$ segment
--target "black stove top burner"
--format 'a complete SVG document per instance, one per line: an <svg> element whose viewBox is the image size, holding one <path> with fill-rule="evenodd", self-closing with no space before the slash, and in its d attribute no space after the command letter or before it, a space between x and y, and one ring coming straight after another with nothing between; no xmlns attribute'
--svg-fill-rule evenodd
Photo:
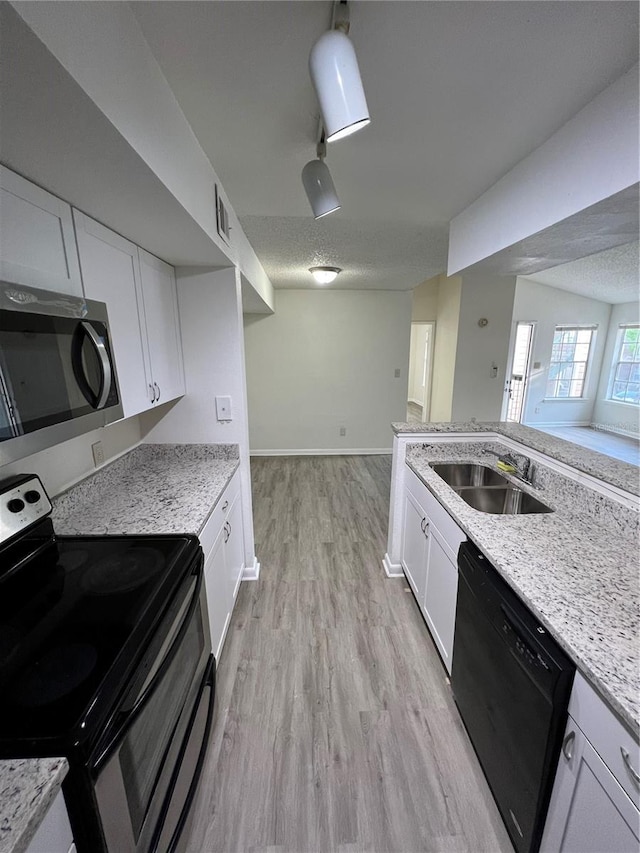
<svg viewBox="0 0 640 853"><path fill-rule="evenodd" d="M90 738L95 715L107 712L122 688L122 680L140 656L147 634L164 611L199 547L194 537L180 536L84 537L55 537L49 520L0 553L0 756L15 757L33 754L66 754L61 750L71 737L74 743ZM38 742L47 744L44 753Z"/></svg>
<svg viewBox="0 0 640 853"><path fill-rule="evenodd" d="M17 704L27 707L42 707L54 702L69 694L85 681L96 666L98 655L94 647L86 643L71 643L71 644L54 648L45 652L41 658L35 661L19 678L15 686L14 697Z"/></svg>
<svg viewBox="0 0 640 853"><path fill-rule="evenodd" d="M83 572L81 582L82 588L91 595L111 595L129 592L144 584L159 571L164 563L164 557L161 551L155 548L140 546L125 552L113 554L97 560Z"/></svg>

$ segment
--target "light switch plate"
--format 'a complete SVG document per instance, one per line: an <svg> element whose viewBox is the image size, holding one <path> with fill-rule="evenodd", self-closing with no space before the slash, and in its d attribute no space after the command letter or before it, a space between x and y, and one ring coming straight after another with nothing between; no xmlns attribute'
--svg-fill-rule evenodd
<svg viewBox="0 0 640 853"><path fill-rule="evenodd" d="M231 408L231 396L216 396L215 400L216 404L216 413L218 421L232 421Z"/></svg>

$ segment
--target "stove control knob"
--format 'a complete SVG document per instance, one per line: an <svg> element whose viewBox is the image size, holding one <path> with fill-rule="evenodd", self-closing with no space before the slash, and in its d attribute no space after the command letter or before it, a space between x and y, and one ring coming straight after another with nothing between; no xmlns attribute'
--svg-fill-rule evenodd
<svg viewBox="0 0 640 853"><path fill-rule="evenodd" d="M23 510L25 505L23 500L16 498L9 500L7 507L11 513L17 513Z"/></svg>
<svg viewBox="0 0 640 853"><path fill-rule="evenodd" d="M38 491L34 490L28 490L24 495L25 500L29 504L33 504L37 503L40 499L41 495Z"/></svg>

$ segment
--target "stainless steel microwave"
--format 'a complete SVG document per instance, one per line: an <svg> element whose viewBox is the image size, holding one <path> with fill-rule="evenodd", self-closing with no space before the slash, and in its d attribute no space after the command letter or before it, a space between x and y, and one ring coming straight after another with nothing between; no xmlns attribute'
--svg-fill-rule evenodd
<svg viewBox="0 0 640 853"><path fill-rule="evenodd" d="M95 301L8 283L0 282L0 464L5 464L123 417L113 356L110 344L106 304Z"/></svg>

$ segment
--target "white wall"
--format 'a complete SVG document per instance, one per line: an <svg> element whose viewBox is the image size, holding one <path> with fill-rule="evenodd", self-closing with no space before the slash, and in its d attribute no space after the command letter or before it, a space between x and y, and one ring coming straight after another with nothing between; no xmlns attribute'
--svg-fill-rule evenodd
<svg viewBox="0 0 640 853"><path fill-rule="evenodd" d="M106 464L138 444L141 438L141 430L138 416L119 421L26 457L15 462L0 466L0 479L18 474L31 473L39 475L49 495L54 496L85 477L95 470L92 453L91 445L99 439L102 443Z"/></svg>
<svg viewBox="0 0 640 853"><path fill-rule="evenodd" d="M533 426L544 425L587 424L591 422L598 386L611 310L611 305L541 284L526 278L518 277L512 321L535 322L531 362L532 368L523 411L522 423ZM588 371L584 397L576 400L545 400L546 385L555 327L561 324L597 325L598 329L591 357L591 365ZM535 369L536 361L541 365Z"/></svg>
<svg viewBox="0 0 640 853"><path fill-rule="evenodd" d="M605 90L544 143L450 222L448 274L460 271L609 197L636 184L639 180L640 166L638 159L638 65Z"/></svg>
<svg viewBox="0 0 640 853"><path fill-rule="evenodd" d="M245 340L251 452L356 452L360 450L390 451L392 446L391 421L405 421L411 314L411 292L371 291L277 290L274 316L245 316ZM340 427L347 429L344 438L339 435ZM398 379L393 375L396 367L401 371Z"/></svg>
<svg viewBox="0 0 640 853"><path fill-rule="evenodd" d="M496 421L500 419L504 390L512 315L516 286L515 276L502 277L476 273L463 275L461 295L451 419L455 421L467 421L473 418L479 421ZM486 319L489 323L484 326L477 325L480 319ZM494 364L497 368L496 375L491 371Z"/></svg>
<svg viewBox="0 0 640 853"><path fill-rule="evenodd" d="M272 286L245 235L210 162L195 136L144 37L135 16L127 3L60 2L48 4L15 1L12 6L45 45L216 246L233 262L237 261L246 278L269 308L274 303ZM217 234L214 188L216 184L222 194L236 236L230 248Z"/></svg>
<svg viewBox="0 0 640 853"><path fill-rule="evenodd" d="M638 406L606 400L615 345L619 324L640 323L640 306L638 302L619 304L612 306L607 338L603 357L601 374L597 392L597 396L592 415L592 423L600 428L614 432L636 435L640 435L640 410Z"/></svg>
<svg viewBox="0 0 640 853"><path fill-rule="evenodd" d="M165 412L152 411L139 415L146 443L232 443L239 445L244 526L245 566L250 568L255 565L249 461L249 435L248 431L240 272L235 268L209 270L198 268L177 268L176 273L186 389L186 395L174 404L168 404ZM232 421L217 421L215 398L217 396L230 396Z"/></svg>
<svg viewBox="0 0 640 853"><path fill-rule="evenodd" d="M455 276L449 277L441 275L437 277L437 290L436 317L430 409L430 419L435 422L445 422L451 420L460 309L462 278Z"/></svg>

